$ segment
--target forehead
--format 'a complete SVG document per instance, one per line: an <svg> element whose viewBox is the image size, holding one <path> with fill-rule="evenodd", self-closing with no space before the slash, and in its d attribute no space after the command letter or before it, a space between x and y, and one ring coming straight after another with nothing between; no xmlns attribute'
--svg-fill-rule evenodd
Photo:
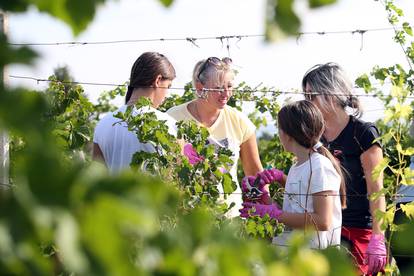
<svg viewBox="0 0 414 276"><path fill-rule="evenodd" d="M208 75L209 77L207 81L206 82L206 86L212 86L210 87L217 86L222 86L231 82L234 80L234 73L230 70L228 71L219 73L217 72L210 72L212 73Z"/></svg>

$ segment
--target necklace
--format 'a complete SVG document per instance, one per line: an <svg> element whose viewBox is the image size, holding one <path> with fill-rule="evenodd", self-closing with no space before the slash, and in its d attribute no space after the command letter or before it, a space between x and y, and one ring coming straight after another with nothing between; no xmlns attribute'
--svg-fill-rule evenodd
<svg viewBox="0 0 414 276"><path fill-rule="evenodd" d="M198 106L197 102L192 102L192 114L195 119L201 124L207 128L212 126L217 119L220 113L219 113L216 115L210 115L207 113L205 114L207 119L204 122L200 115Z"/></svg>

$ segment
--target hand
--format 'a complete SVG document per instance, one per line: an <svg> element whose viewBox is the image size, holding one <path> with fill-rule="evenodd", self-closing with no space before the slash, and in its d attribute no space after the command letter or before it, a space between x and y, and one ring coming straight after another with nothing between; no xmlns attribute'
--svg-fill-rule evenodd
<svg viewBox="0 0 414 276"><path fill-rule="evenodd" d="M260 177L259 179L259 183L255 185L255 181L257 181L257 177L253 176L247 176L242 179L242 183L241 185L243 194L243 198L246 202L250 201L251 202L256 202L266 204L270 204L271 200L268 190L264 187L267 185ZM247 195L252 192L253 187L257 188L259 192L258 198L249 198Z"/></svg>
<svg viewBox="0 0 414 276"><path fill-rule="evenodd" d="M183 152L184 154L188 159L189 161L189 163L193 165L199 163L197 162L201 162L204 158L198 154L194 148L193 148L192 144L188 143L184 146Z"/></svg>
<svg viewBox="0 0 414 276"><path fill-rule="evenodd" d="M372 234L367 249L366 254L365 261L368 265L368 274L374 274L382 270L383 270L384 267L386 263L387 257L387 253L384 239L384 235L380 234Z"/></svg>
<svg viewBox="0 0 414 276"><path fill-rule="evenodd" d="M275 168L271 168L273 169L266 169L261 172L257 173L257 176L260 176L262 180L266 183L280 182L283 180L284 172Z"/></svg>
<svg viewBox="0 0 414 276"><path fill-rule="evenodd" d="M271 204L269 205L265 204L261 204L249 202L245 202L242 204L244 208L239 210L240 212L240 216L244 218L248 218L248 217L257 215L258 216L263 217L267 214L272 218L278 220L280 216L281 216L283 212L277 205L278 204Z"/></svg>

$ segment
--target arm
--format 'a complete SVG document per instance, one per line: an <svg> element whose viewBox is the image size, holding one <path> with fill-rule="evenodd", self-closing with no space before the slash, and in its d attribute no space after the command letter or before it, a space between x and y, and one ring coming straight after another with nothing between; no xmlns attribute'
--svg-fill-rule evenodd
<svg viewBox="0 0 414 276"><path fill-rule="evenodd" d="M252 175L256 175L259 172L263 170L258 151L257 143L255 135L251 135L251 137L243 143L241 144L240 149L240 159L241 159L244 172L244 174L248 176Z"/></svg>
<svg viewBox="0 0 414 276"><path fill-rule="evenodd" d="M335 193L332 191L321 191L323 192L316 193L312 195L313 199L313 204L314 212L305 214L306 213L293 213L283 212L281 216L279 217L279 221L283 223L292 228L299 229L305 228L305 217L306 219L306 226L316 227L316 230L321 231L325 231L329 229L332 223L333 209L333 200L334 196L331 196Z"/></svg>
<svg viewBox="0 0 414 276"><path fill-rule="evenodd" d="M104 157L102 152L98 144L94 143L93 146L92 159L96 161L100 162L106 165Z"/></svg>
<svg viewBox="0 0 414 276"><path fill-rule="evenodd" d="M383 175L381 174L375 181L372 176L372 173L375 167L381 162L383 158L382 149L377 145L373 145L366 151L360 157L367 185L368 195L380 191L383 187ZM375 217L375 210L379 210L385 212L386 208L385 197L381 195L377 200L369 202L371 215L373 216L373 223L372 227L373 233L377 234L381 234L384 232L379 228L383 221L378 221Z"/></svg>

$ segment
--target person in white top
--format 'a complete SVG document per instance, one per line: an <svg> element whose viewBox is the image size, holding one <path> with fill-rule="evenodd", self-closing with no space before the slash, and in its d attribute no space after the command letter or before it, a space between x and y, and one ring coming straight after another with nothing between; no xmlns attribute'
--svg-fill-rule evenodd
<svg viewBox="0 0 414 276"><path fill-rule="evenodd" d="M302 229L311 228L315 232L310 241L310 248L321 249L331 246L340 246L342 210L346 206L345 187L344 179L339 165L331 154L319 141L324 129L324 121L321 113L314 104L308 101L299 101L284 106L278 114L279 137L284 148L296 156L296 163L290 168L285 185L285 192L282 210L275 204L264 204L252 202L244 202L241 211L241 218L256 215L263 217L267 214L271 217L285 224L288 230L273 239L274 244L286 246L290 237L295 229ZM284 173L266 170L258 174L265 183L269 183L275 180L280 181Z"/></svg>
<svg viewBox="0 0 414 276"><path fill-rule="evenodd" d="M97 125L94 132L93 159L104 162L111 172L116 172L129 167L133 154L140 151L149 152L155 152L154 147L148 143L141 143L134 132L128 130L126 123L113 116L119 112L125 112L128 105L134 105L140 97L146 97L150 99L153 107L136 109L132 113L137 114L143 112L154 112L158 119L165 121L169 129L170 134L176 135L176 131L175 120L168 115L157 110L156 109L164 100L175 76L175 69L168 59L162 54L154 52L145 52L136 60L131 69L130 82L126 96L125 105L114 112L105 116Z"/></svg>

